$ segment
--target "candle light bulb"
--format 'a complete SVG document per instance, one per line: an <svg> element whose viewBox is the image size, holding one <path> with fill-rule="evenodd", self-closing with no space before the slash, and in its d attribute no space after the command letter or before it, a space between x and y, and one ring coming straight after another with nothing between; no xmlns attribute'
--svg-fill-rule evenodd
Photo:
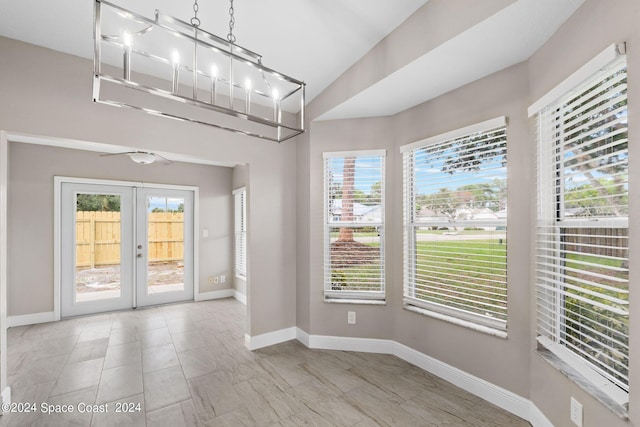
<svg viewBox="0 0 640 427"><path fill-rule="evenodd" d="M171 57L171 61L173 65L177 65L180 64L180 56L178 51L174 49L172 52Z"/></svg>
<svg viewBox="0 0 640 427"><path fill-rule="evenodd" d="M132 44L132 38L131 34L128 31L124 31L122 37L123 44L125 48L130 49Z"/></svg>
<svg viewBox="0 0 640 427"><path fill-rule="evenodd" d="M245 81L245 89L246 93L245 102L245 112L250 115L251 109L251 99L250 101L251 95L252 83L250 79L247 78Z"/></svg>
<svg viewBox="0 0 640 427"><path fill-rule="evenodd" d="M131 80L131 66L130 62L131 58L131 46L132 42L131 35L128 31L123 31L122 35L123 51L123 78L126 80Z"/></svg>
<svg viewBox="0 0 640 427"><path fill-rule="evenodd" d="M211 96L210 100L211 104L216 104L217 93L216 87L218 71L216 64L212 64L211 67Z"/></svg>
<svg viewBox="0 0 640 427"><path fill-rule="evenodd" d="M273 113L274 113L273 117L273 121L276 122L280 122L281 120L280 96L277 89L273 89L272 91L273 103Z"/></svg>
<svg viewBox="0 0 640 427"><path fill-rule="evenodd" d="M180 61L180 57L178 51L174 49L171 55L171 61L173 70L172 75L172 92L177 94L179 89L179 81Z"/></svg>

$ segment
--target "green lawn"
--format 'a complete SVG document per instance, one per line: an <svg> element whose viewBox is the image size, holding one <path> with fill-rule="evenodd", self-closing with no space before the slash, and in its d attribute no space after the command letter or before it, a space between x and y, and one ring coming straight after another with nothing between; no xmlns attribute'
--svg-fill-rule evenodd
<svg viewBox="0 0 640 427"><path fill-rule="evenodd" d="M416 242L416 293L415 297L427 301L468 310L470 308L478 314L491 316L499 319L506 320L504 312L506 305L506 244L501 244L499 238L478 240L458 240L427 242Z"/></svg>

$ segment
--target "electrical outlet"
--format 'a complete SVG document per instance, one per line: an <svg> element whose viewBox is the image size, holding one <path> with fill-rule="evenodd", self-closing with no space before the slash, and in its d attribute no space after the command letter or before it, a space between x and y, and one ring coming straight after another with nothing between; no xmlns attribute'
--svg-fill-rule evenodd
<svg viewBox="0 0 640 427"><path fill-rule="evenodd" d="M214 276L214 282L215 284L219 283L219 278L218 276Z"/></svg>
<svg viewBox="0 0 640 427"><path fill-rule="evenodd" d="M226 277L225 275L221 275L220 278L220 283L225 283L226 281Z"/></svg>
<svg viewBox="0 0 640 427"><path fill-rule="evenodd" d="M356 324L356 312L352 311L349 311L348 314L348 324Z"/></svg>
<svg viewBox="0 0 640 427"><path fill-rule="evenodd" d="M209 284L213 284L214 282L214 278L213 276L209 276L208 278L208 282Z"/></svg>
<svg viewBox="0 0 640 427"><path fill-rule="evenodd" d="M577 401L574 397L571 397L570 404L570 419L576 426L581 427L583 426L583 407L581 403Z"/></svg>

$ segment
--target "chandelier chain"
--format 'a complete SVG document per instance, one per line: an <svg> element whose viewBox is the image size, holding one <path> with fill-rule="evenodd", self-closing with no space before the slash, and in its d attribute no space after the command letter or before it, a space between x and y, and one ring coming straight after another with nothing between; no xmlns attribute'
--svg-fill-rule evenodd
<svg viewBox="0 0 640 427"><path fill-rule="evenodd" d="M227 36L227 40L231 43L235 43L236 42L236 38L233 32L235 25L234 9L233 0L230 0L229 17L230 15L229 26L229 32Z"/></svg>
<svg viewBox="0 0 640 427"><path fill-rule="evenodd" d="M199 18L198 17L198 13L199 9L198 0L194 0L193 8L194 14L190 21L192 25L192 26L196 27L196 28L200 26L201 22Z"/></svg>

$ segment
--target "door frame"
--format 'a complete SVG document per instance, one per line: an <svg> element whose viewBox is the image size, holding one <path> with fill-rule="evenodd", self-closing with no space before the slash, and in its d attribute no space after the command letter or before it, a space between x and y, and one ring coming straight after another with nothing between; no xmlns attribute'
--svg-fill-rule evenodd
<svg viewBox="0 0 640 427"><path fill-rule="evenodd" d="M61 320L61 291L62 275L61 255L62 245L61 230L62 212L61 195L62 183L68 183L89 184L146 188L170 189L192 191L194 196L193 205L193 279L194 301L198 301L199 288L199 187L195 186L175 185L133 181L106 180L100 179L82 178L59 176L54 176L54 183L54 292L54 320Z"/></svg>

